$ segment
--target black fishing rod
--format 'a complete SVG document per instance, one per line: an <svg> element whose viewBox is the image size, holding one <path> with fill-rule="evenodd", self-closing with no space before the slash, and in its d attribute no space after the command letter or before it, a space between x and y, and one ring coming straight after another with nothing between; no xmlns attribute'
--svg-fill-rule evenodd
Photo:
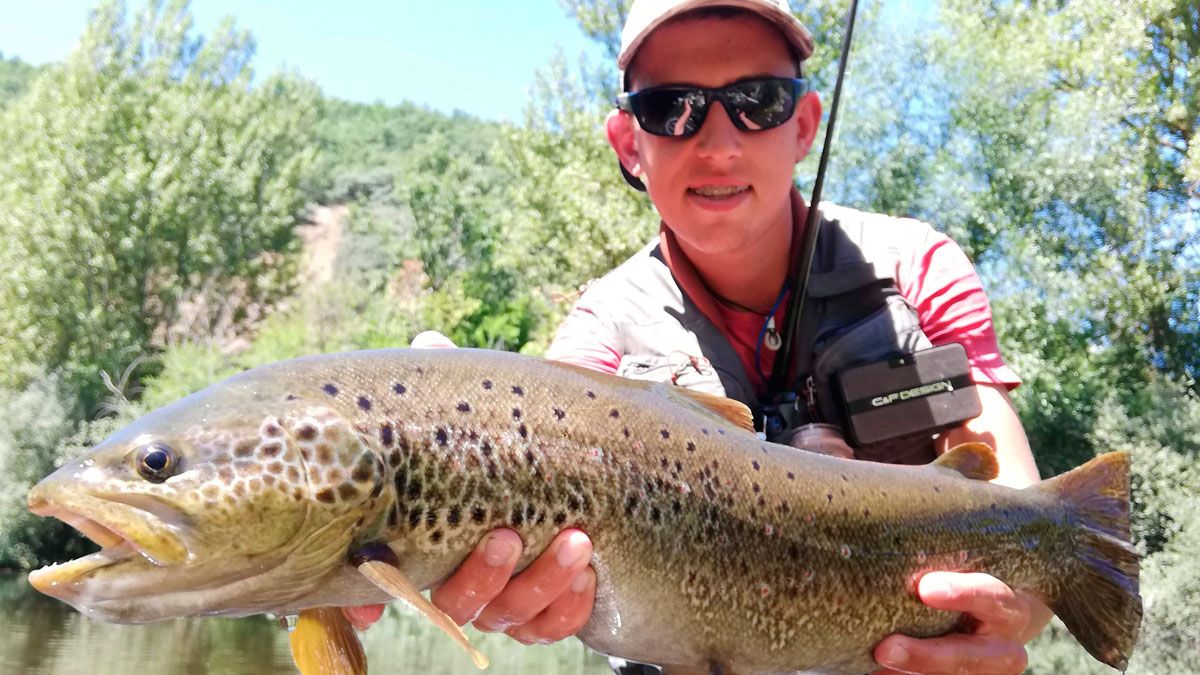
<svg viewBox="0 0 1200 675"><path fill-rule="evenodd" d="M845 36L843 40L837 77L816 178L808 210L802 241L797 260L792 264L795 271L790 298L787 308L781 348L770 380L769 391L776 396L791 389L791 379L795 355L794 345L799 327L799 318L803 312L812 263L820 227L819 204L833 138L835 124L851 45L857 10L858 0L851 0L846 21Z"/></svg>

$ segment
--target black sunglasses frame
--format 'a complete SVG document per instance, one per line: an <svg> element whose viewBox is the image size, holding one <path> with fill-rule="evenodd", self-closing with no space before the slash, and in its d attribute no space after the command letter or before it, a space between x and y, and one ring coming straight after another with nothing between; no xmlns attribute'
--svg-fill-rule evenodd
<svg viewBox="0 0 1200 675"><path fill-rule="evenodd" d="M616 109L634 115L642 129L655 136L671 138L687 138L697 133L702 127L713 102L719 100L735 127L744 132L762 131L780 126L790 119L795 110L796 103L809 89L809 80L803 77L789 78L783 77L745 79L719 88L708 88L683 85L667 85L652 87L634 92L625 92L618 95L615 100ZM692 114L696 121L694 128L681 134L662 133L644 120L645 111L638 112L646 94L677 92L682 96L702 95L705 103ZM770 125L753 128L746 125L740 114L745 109L733 97L733 92L741 88L761 83L770 83L791 86L791 104L785 115L781 114L778 122Z"/></svg>

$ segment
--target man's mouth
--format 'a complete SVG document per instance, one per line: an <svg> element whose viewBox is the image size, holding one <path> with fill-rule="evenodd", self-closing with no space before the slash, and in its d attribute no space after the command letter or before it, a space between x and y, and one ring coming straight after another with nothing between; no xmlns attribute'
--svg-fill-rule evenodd
<svg viewBox="0 0 1200 675"><path fill-rule="evenodd" d="M715 186L701 186L688 188L688 193L710 199L729 199L749 191L751 188L747 185L723 185Z"/></svg>

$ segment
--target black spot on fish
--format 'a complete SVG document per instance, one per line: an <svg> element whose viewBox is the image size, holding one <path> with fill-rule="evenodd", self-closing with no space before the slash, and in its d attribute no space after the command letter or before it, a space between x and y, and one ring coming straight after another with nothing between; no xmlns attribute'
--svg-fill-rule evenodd
<svg viewBox="0 0 1200 675"><path fill-rule="evenodd" d="M694 453L696 450L696 446L694 442L692 441L688 441L686 448L689 453Z"/></svg>
<svg viewBox="0 0 1200 675"><path fill-rule="evenodd" d="M535 463L535 457L534 453L530 450L526 449L524 456L526 461L529 466L533 466Z"/></svg>
<svg viewBox="0 0 1200 675"><path fill-rule="evenodd" d="M486 439L482 441L480 448L482 454L486 457L491 457L493 450L491 442Z"/></svg>
<svg viewBox="0 0 1200 675"><path fill-rule="evenodd" d="M435 432L435 435L437 443L444 446L448 443L448 434L446 429L442 427L438 427Z"/></svg>
<svg viewBox="0 0 1200 675"><path fill-rule="evenodd" d="M528 430L525 424L521 423L518 428L518 432L522 439L528 439Z"/></svg>
<svg viewBox="0 0 1200 675"><path fill-rule="evenodd" d="M559 511L555 513L553 520L554 525L559 526L563 525L566 521L567 517L564 512Z"/></svg>
<svg viewBox="0 0 1200 675"><path fill-rule="evenodd" d="M487 390L491 390L493 387L493 382L490 380L483 380L482 385L483 389Z"/></svg>
<svg viewBox="0 0 1200 675"><path fill-rule="evenodd" d="M567 502L568 509L572 511L580 511L581 505L579 499L574 495L569 495Z"/></svg>
<svg viewBox="0 0 1200 675"><path fill-rule="evenodd" d="M672 509L675 515L679 515L682 509L682 505L678 499L672 500Z"/></svg>
<svg viewBox="0 0 1200 675"><path fill-rule="evenodd" d="M757 519L757 510L753 507L751 507L749 511L749 516L751 520Z"/></svg>
<svg viewBox="0 0 1200 675"><path fill-rule="evenodd" d="M631 435L631 433L628 427L624 427L623 430L623 434L625 438L629 438Z"/></svg>
<svg viewBox="0 0 1200 675"><path fill-rule="evenodd" d="M285 400L289 401L293 401L297 400L297 397L293 394L288 394Z"/></svg>
<svg viewBox="0 0 1200 675"><path fill-rule="evenodd" d="M301 440L310 441L315 439L317 435L317 431L315 427L306 424L300 427L297 433L298 436Z"/></svg>
<svg viewBox="0 0 1200 675"><path fill-rule="evenodd" d="M336 498L332 489L325 488L316 493L317 500L327 504L331 504L335 502Z"/></svg>
<svg viewBox="0 0 1200 675"><path fill-rule="evenodd" d="M368 457L357 464L351 474L351 479L356 482L367 482L374 474L374 466Z"/></svg>
<svg viewBox="0 0 1200 675"><path fill-rule="evenodd" d="M432 529L436 525L438 521L438 512L433 509L429 509L425 515L425 521L427 529Z"/></svg>
<svg viewBox="0 0 1200 675"><path fill-rule="evenodd" d="M357 489L351 483L342 483L338 488L338 496L344 501L348 501L356 497L358 493Z"/></svg>
<svg viewBox="0 0 1200 675"><path fill-rule="evenodd" d="M473 505L471 512L471 519L474 524L482 524L486 518L487 513L483 508L478 505Z"/></svg>
<svg viewBox="0 0 1200 675"><path fill-rule="evenodd" d="M753 459L752 463L752 467L753 467L755 471L760 471L761 467L758 461Z"/></svg>
<svg viewBox="0 0 1200 675"><path fill-rule="evenodd" d="M422 493L422 484L420 480L414 477L413 479L408 482L406 489L406 498L413 501L419 500Z"/></svg>
<svg viewBox="0 0 1200 675"><path fill-rule="evenodd" d="M566 414L564 410L555 406L553 409L553 413L556 419L560 421L564 419Z"/></svg>
<svg viewBox="0 0 1200 675"><path fill-rule="evenodd" d="M668 430L663 428L660 432L661 437L665 440L670 438L670 434Z"/></svg>
<svg viewBox="0 0 1200 675"><path fill-rule="evenodd" d="M682 461L676 460L674 464L676 474L678 474L682 473L683 469L683 467L681 462Z"/></svg>
<svg viewBox="0 0 1200 675"><path fill-rule="evenodd" d="M842 474L841 477L844 482L849 482L849 481L848 477L844 474Z"/></svg>
<svg viewBox="0 0 1200 675"><path fill-rule="evenodd" d="M778 509L781 513L786 514L790 512L790 504L786 501L782 501L778 507Z"/></svg>
<svg viewBox="0 0 1200 675"><path fill-rule="evenodd" d="M408 512L408 521L410 528L416 528L422 520L423 510L419 507L412 507Z"/></svg>
<svg viewBox="0 0 1200 675"><path fill-rule="evenodd" d="M398 515L395 509L389 511L387 520L389 528L395 528L398 523Z"/></svg>
<svg viewBox="0 0 1200 675"><path fill-rule="evenodd" d="M435 530L430 536L430 541L436 544L440 542L443 538L443 534L441 530Z"/></svg>
<svg viewBox="0 0 1200 675"><path fill-rule="evenodd" d="M457 527L461 521L461 508L458 504L451 506L447 516L447 522L450 527Z"/></svg>
<svg viewBox="0 0 1200 675"><path fill-rule="evenodd" d="M788 470L787 475L787 476L789 480L795 480L795 476L794 472Z"/></svg>
<svg viewBox="0 0 1200 675"><path fill-rule="evenodd" d="M934 489L935 493L940 493L940 487L936 486L934 486Z"/></svg>
<svg viewBox="0 0 1200 675"><path fill-rule="evenodd" d="M594 391L589 390L585 393L589 399L595 399L596 397L596 393L595 395Z"/></svg>
<svg viewBox="0 0 1200 675"><path fill-rule="evenodd" d="M456 408L459 412L464 413L469 413L471 410L471 406L466 401L461 401L457 404Z"/></svg>
<svg viewBox="0 0 1200 675"><path fill-rule="evenodd" d="M522 525L524 521L524 514L523 509L518 506L514 506L511 513L510 521L513 525L518 526Z"/></svg>
<svg viewBox="0 0 1200 675"><path fill-rule="evenodd" d="M863 511L863 515L864 517L868 517L870 516L870 512L868 508L864 508Z"/></svg>
<svg viewBox="0 0 1200 675"><path fill-rule="evenodd" d="M638 499L636 495L631 495L627 497L625 504L625 516L633 516L638 504Z"/></svg>
<svg viewBox="0 0 1200 675"><path fill-rule="evenodd" d="M761 489L759 484L755 482L756 483L752 483L752 488L753 492L758 493L762 490Z"/></svg>
<svg viewBox="0 0 1200 675"><path fill-rule="evenodd" d="M522 417L522 410L518 407L514 407L512 410L512 417L514 421L520 421Z"/></svg>
<svg viewBox="0 0 1200 675"><path fill-rule="evenodd" d="M662 457L660 460L661 467L666 470L669 466L669 461L666 457Z"/></svg>
<svg viewBox="0 0 1200 675"><path fill-rule="evenodd" d="M620 414L618 410L614 408L610 410L609 415L611 418L615 419L619 418Z"/></svg>
<svg viewBox="0 0 1200 675"><path fill-rule="evenodd" d="M394 438L392 426L389 424L385 424L380 427L380 439L382 444L386 447L390 447L393 443Z"/></svg>
<svg viewBox="0 0 1200 675"><path fill-rule="evenodd" d="M399 466L402 458L401 454L399 450L393 450L388 457L388 462L390 466L395 467Z"/></svg>
<svg viewBox="0 0 1200 675"><path fill-rule="evenodd" d="M831 504L833 500L833 496L832 492L828 492L827 495L827 503Z"/></svg>
<svg viewBox="0 0 1200 675"><path fill-rule="evenodd" d="M365 397L360 396L357 400L357 406L364 411L369 411L371 408L371 404L370 400Z"/></svg>
<svg viewBox="0 0 1200 675"><path fill-rule="evenodd" d="M719 461L715 459L712 463L712 467L714 470L719 469Z"/></svg>
<svg viewBox="0 0 1200 675"><path fill-rule="evenodd" d="M765 496L760 495L758 499L758 504L761 508L766 506Z"/></svg>
<svg viewBox="0 0 1200 675"><path fill-rule="evenodd" d="M404 395L407 391L407 387L400 383L395 383L393 386L393 391L398 395Z"/></svg>
<svg viewBox="0 0 1200 675"><path fill-rule="evenodd" d="M652 523L658 524L661 520L661 515L659 510L657 506L652 506L650 510L650 519Z"/></svg>
<svg viewBox="0 0 1200 675"><path fill-rule="evenodd" d="M517 385L511 386L511 391L514 395L519 396L524 396L524 391L522 387Z"/></svg>
<svg viewBox="0 0 1200 675"><path fill-rule="evenodd" d="M328 383L322 386L322 390L326 393L331 396L336 396L338 392L338 388L332 383Z"/></svg>

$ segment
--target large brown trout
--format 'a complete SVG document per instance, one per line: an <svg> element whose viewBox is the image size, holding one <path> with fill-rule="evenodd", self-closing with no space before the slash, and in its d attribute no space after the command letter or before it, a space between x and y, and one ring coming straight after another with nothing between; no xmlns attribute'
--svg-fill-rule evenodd
<svg viewBox="0 0 1200 675"><path fill-rule="evenodd" d="M513 354L467 350L387 350L302 358L250 370L145 416L36 485L28 499L33 512L64 519L104 547L97 554L34 572L30 583L98 620L144 622L187 615L301 614L330 632L332 642L357 640L337 628L341 613L318 608L383 602L403 595L444 624L448 620L418 594L451 574L489 529L510 526L525 539L524 566L564 527L582 528L594 542L598 597L580 640L602 653L681 668L744 674L805 670L858 674L875 668L871 648L889 633L935 636L952 630L961 616L923 606L914 595L915 579L928 570L983 571L1044 600L1095 658L1121 669L1134 646L1141 615L1136 554L1130 545L1128 455L1114 452L1027 490L991 485L996 462L986 445L963 445L926 467L902 467L828 457L763 442L747 430L750 413L739 404L673 387L626 380ZM315 647L298 646L298 664L306 666Z"/></svg>

